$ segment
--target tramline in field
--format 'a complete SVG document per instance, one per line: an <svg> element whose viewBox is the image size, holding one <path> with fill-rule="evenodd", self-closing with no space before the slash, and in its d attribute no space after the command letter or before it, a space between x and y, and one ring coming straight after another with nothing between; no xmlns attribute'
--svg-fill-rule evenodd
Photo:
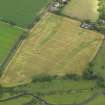
<svg viewBox="0 0 105 105"><path fill-rule="evenodd" d="M104 36L100 34L89 30L82 29L78 26L80 26L80 22L63 17L59 16L49 13L47 13L43 18L31 31L29 37L28 37L20 48L12 62L9 65L7 69L7 73L3 75L2 79L2 83L5 84L12 84L12 85L17 83L26 82L30 80L35 75L43 74L54 75L59 75L61 76L67 74L77 74L81 75L86 66L94 57L103 41Z"/></svg>

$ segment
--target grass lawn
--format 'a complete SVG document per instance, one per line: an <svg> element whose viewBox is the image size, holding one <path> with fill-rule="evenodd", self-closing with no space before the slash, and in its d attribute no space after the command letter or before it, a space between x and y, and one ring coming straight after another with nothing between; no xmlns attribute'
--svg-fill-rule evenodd
<svg viewBox="0 0 105 105"><path fill-rule="evenodd" d="M80 22L59 16L49 13L47 13L42 19L31 31L29 36L24 42L18 51L16 55L13 60L8 67L6 73L2 76L1 81L2 84L15 85L18 83L22 83L30 81L33 76L41 74L55 75L59 75L61 76L67 74L73 74L75 73L81 75L83 71L89 62L93 59L96 54L96 53L103 41L103 35L99 34L99 33L88 30L82 29L80 27Z"/></svg>
<svg viewBox="0 0 105 105"><path fill-rule="evenodd" d="M6 24L2 22L0 22L0 63L1 65L4 60L6 56L7 57L8 54L10 50L13 46L14 44L22 33L23 33L23 30L20 29L16 27L14 27L10 25Z"/></svg>
<svg viewBox="0 0 105 105"><path fill-rule="evenodd" d="M0 0L0 16L4 18L5 20L9 20L14 22L19 26L26 27L31 24L41 9L43 9L43 7L45 7L50 0Z"/></svg>
<svg viewBox="0 0 105 105"><path fill-rule="evenodd" d="M65 6L62 12L63 14L68 16L76 18L80 20L87 20L96 21L98 19L99 15L98 10L97 12L98 6L98 0L70 0L70 1L67 6Z"/></svg>

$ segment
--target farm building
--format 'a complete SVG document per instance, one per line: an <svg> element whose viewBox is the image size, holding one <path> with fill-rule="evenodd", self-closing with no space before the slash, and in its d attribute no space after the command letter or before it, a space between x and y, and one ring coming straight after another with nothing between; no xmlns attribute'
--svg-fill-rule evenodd
<svg viewBox="0 0 105 105"><path fill-rule="evenodd" d="M91 23L82 22L84 23L81 23L80 27L86 29L93 29L94 28L94 24L89 24Z"/></svg>
<svg viewBox="0 0 105 105"><path fill-rule="evenodd" d="M99 22L100 23L105 25L105 20L104 19L100 19Z"/></svg>

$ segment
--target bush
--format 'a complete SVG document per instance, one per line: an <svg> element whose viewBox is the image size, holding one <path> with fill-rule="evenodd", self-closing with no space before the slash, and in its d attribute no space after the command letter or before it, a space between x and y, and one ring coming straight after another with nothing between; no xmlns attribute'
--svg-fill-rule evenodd
<svg viewBox="0 0 105 105"><path fill-rule="evenodd" d="M75 80L79 80L80 78L80 76L75 74L67 74L62 78L66 79Z"/></svg>
<svg viewBox="0 0 105 105"><path fill-rule="evenodd" d="M105 34L105 26L104 26L100 24L96 24L95 26L95 30L103 34Z"/></svg>
<svg viewBox="0 0 105 105"><path fill-rule="evenodd" d="M101 77L98 77L97 80L97 85L102 88L105 88L105 79Z"/></svg>
<svg viewBox="0 0 105 105"><path fill-rule="evenodd" d="M53 76L45 75L41 75L33 77L32 82L49 82L55 79L56 79L57 76Z"/></svg>
<svg viewBox="0 0 105 105"><path fill-rule="evenodd" d="M97 77L94 73L92 69L91 71L91 68L87 68L84 72L83 75L83 79L92 80L97 79Z"/></svg>
<svg viewBox="0 0 105 105"><path fill-rule="evenodd" d="M98 10L100 14L100 18L105 19L105 0L99 0L99 9Z"/></svg>

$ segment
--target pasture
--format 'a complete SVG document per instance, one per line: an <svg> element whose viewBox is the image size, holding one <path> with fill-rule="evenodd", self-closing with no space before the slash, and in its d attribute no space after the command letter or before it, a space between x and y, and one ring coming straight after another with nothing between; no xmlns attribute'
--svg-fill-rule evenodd
<svg viewBox="0 0 105 105"><path fill-rule="evenodd" d="M105 96L103 95L101 95L97 97L93 100L86 105L105 105Z"/></svg>
<svg viewBox="0 0 105 105"><path fill-rule="evenodd" d="M94 22L95 21L98 19L99 15L98 11L97 11L99 7L98 6L98 0L70 0L70 1L67 6L66 5L62 11L63 14L77 19L82 20L90 20Z"/></svg>
<svg viewBox="0 0 105 105"><path fill-rule="evenodd" d="M59 95L61 94L56 95L52 95L46 96L43 98L46 100L50 103L59 104L71 104L71 105L75 103L75 104L79 105L77 104L80 103L84 100L85 100L94 93L91 92L93 91L86 91L88 92L80 93L75 93L67 94Z"/></svg>
<svg viewBox="0 0 105 105"><path fill-rule="evenodd" d="M25 96L25 97L18 98L10 101L2 102L0 104L3 105L24 105L24 104L29 102L31 99L31 97L29 97Z"/></svg>
<svg viewBox="0 0 105 105"><path fill-rule="evenodd" d="M44 8L43 7L48 4L49 0L0 0L0 18L3 18L5 20L11 21L15 23L17 23L15 24L22 27L26 27L31 24L40 11Z"/></svg>
<svg viewBox="0 0 105 105"><path fill-rule="evenodd" d="M80 22L67 18L55 15L50 13L46 13L46 14L38 24L32 29L28 38L24 41L22 45L17 52L16 56L14 58L11 62L6 69L6 70L1 79L1 84L6 85L17 85L17 84L29 82L32 78L33 76L42 74L51 75L57 75L62 76L66 74L77 74L81 75L89 62L93 59L102 43L104 36L99 33L88 30L82 29L80 27Z"/></svg>
<svg viewBox="0 0 105 105"><path fill-rule="evenodd" d="M18 39L20 35L22 35L23 32L24 31L19 28L12 26L8 24L6 24L2 22L0 22L0 66L4 60L7 56L13 46Z"/></svg>
<svg viewBox="0 0 105 105"><path fill-rule="evenodd" d="M91 81L79 80L76 81L68 79L67 80L65 79L54 79L54 80L47 82L49 81L39 82L31 83L24 86L20 86L12 88L17 91L19 91L25 90L27 92L33 93L33 94L38 96L52 104L54 103L57 104L68 104L66 103L70 104L77 103L81 102L91 96L96 90L90 90L95 87L96 84L95 81ZM17 98L10 101L0 103L0 104L5 105L22 105L26 103L30 103L29 102L30 101L32 97L26 96L22 96L24 97ZM5 92L2 98L3 99L7 98L5 97L9 97L11 96L10 92L6 91L8 92ZM16 93L13 94L16 95ZM40 105L42 104L37 104ZM36 103L34 104L36 105ZM28 104L30 105L32 104ZM77 101L74 101L75 100Z"/></svg>

